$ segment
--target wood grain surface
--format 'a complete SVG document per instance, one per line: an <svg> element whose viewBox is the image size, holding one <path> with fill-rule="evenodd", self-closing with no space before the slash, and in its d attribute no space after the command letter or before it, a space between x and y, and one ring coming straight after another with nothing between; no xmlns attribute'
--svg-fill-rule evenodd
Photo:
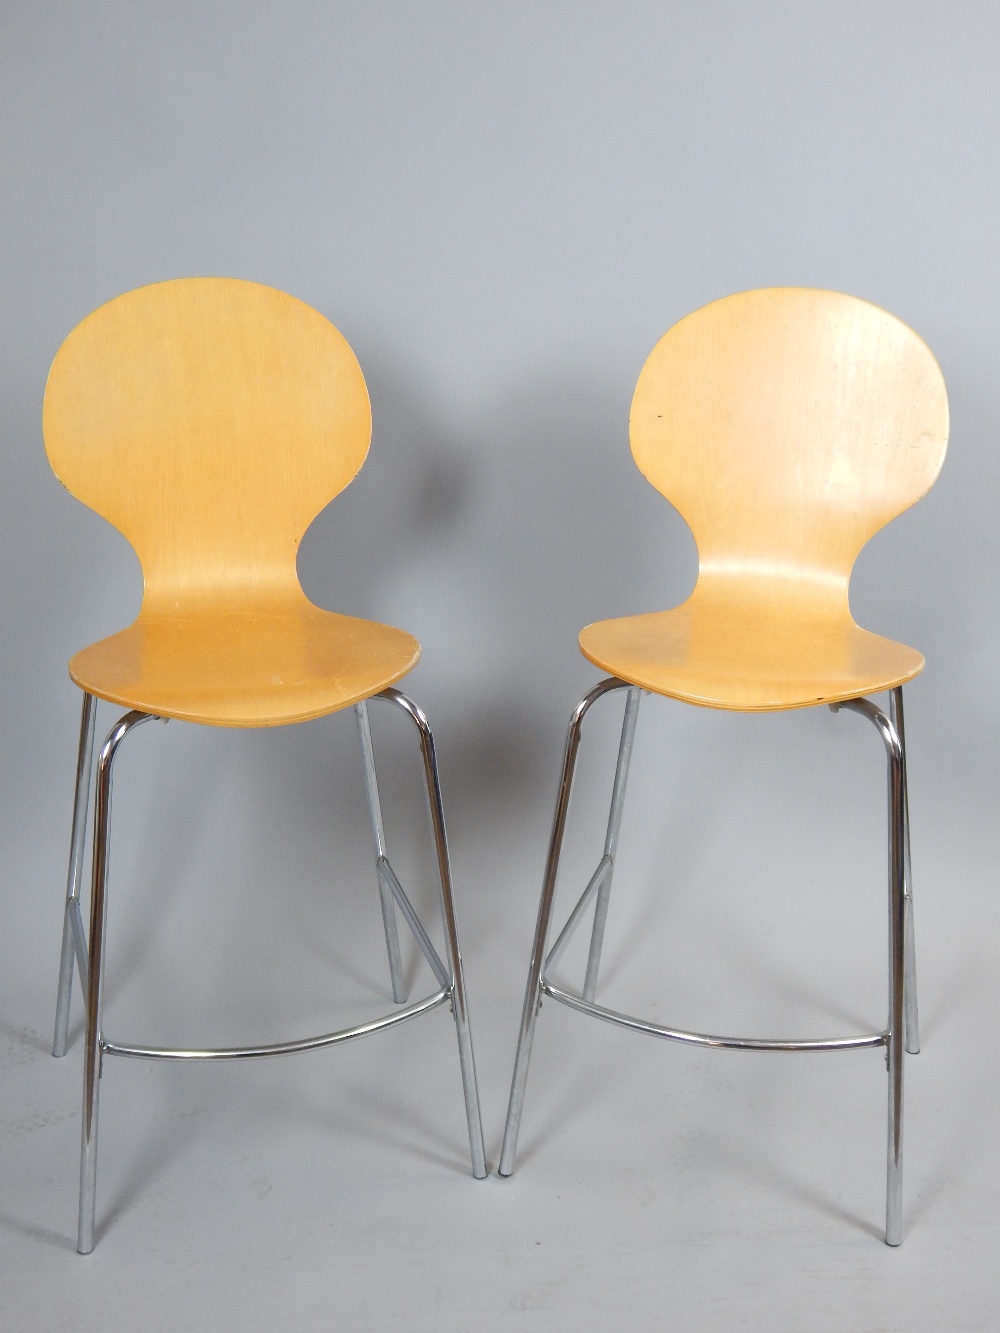
<svg viewBox="0 0 1000 1333"><path fill-rule="evenodd" d="M634 459L645 476L678 510L692 528L698 549L700 573L692 596L679 608L591 624L579 636L583 654L607 672L658 693L709 706L745 710L783 709L841 700L901 684L922 670L919 652L857 627L849 610L849 581L858 553L873 534L926 493L942 468L948 436L948 404L941 370L924 342L897 318L855 297L811 289L779 288L747 292L716 301L681 320L657 344L639 375L629 426Z"/></svg>
<svg viewBox="0 0 1000 1333"><path fill-rule="evenodd" d="M120 530L136 550L143 569L144 593L140 615L131 627L75 655L69 671L78 686L99 697L162 716L230 726L265 726L313 718L368 697L407 674L420 654L416 640L398 629L321 610L307 599L297 578L296 553L309 522L358 474L371 437L371 412L363 374L345 338L311 306L269 287L232 279L196 278L159 283L124 294L90 314L64 341L50 371L42 416L50 465L69 490Z"/></svg>

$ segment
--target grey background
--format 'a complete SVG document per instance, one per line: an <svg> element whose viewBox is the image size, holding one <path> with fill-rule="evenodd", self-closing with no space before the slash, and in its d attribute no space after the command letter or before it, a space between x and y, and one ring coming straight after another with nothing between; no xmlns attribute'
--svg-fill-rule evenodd
<svg viewBox="0 0 1000 1333"><path fill-rule="evenodd" d="M9 1328L606 1328L624 1319L644 1328L992 1328L997 1250L996 872L991 842L996 793L998 290L1000 13L989 3L188 4L8 3L0 11L2 671L0 942L0 1310ZM427 709L438 737L491 1165L497 1160L523 982L566 716L596 675L574 646L588 620L676 604L692 585L697 557L685 525L635 471L627 449L627 409L642 360L670 323L710 299L751 286L805 284L857 293L897 313L931 344L950 386L952 448L936 490L865 549L851 587L856 619L924 650L929 668L907 693L924 1053L908 1063L904 1247L881 1246L885 1084L878 1055L753 1059L646 1044L546 1006L538 1033L517 1176L477 1184L467 1174L457 1062L443 1015L352 1049L255 1067L182 1070L114 1061L104 1077L98 1249L88 1261L74 1255L80 1058L78 997L67 1059L48 1058L79 700L64 671L71 652L128 622L142 595L138 563L120 536L64 493L46 467L39 426L45 374L62 337L97 304L139 284L194 273L247 277L291 291L332 318L356 349L371 390L375 438L363 473L306 535L299 569L319 604L401 625L420 637L425 653L407 688ZM815 712L763 719L716 715L653 700L644 710L604 969L606 1001L693 1027L800 1035L878 1026L884 1003L883 770L876 736L857 719ZM122 1038L233 1042L293 1034L380 1009L387 987L350 718L268 734L145 728L123 758L117 793L108 1022ZM410 736L373 712L395 860L423 907L434 908ZM564 902L593 866L617 723L611 710L592 729L566 864ZM427 976L408 952L415 993Z"/></svg>

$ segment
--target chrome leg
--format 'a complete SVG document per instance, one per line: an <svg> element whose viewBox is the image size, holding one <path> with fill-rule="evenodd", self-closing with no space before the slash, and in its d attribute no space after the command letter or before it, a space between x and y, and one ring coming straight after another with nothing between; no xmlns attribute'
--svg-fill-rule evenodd
<svg viewBox="0 0 1000 1333"><path fill-rule="evenodd" d="M420 708L398 690L389 687L376 697L395 703L411 718L418 730L424 767L430 819L437 860L442 914L451 974L452 1005L456 1028L465 1101L473 1175L478 1179L485 1178L487 1171L477 1083L462 959L460 951L452 891L450 863L434 741L427 719Z"/></svg>
<svg viewBox="0 0 1000 1333"><path fill-rule="evenodd" d="M96 699L85 691L83 698L67 886L66 894L53 1045L53 1056L60 1057L66 1053L75 954L78 960L81 984L85 997L87 990L87 972L84 951L84 934L80 903L80 893L90 789L96 716Z"/></svg>
<svg viewBox="0 0 1000 1333"><path fill-rule="evenodd" d="M82 1254L91 1253L95 1242L96 1176L99 1092L102 1060L101 1018L106 914L106 895L108 871L113 762L120 743L133 728L151 719L149 714L132 711L119 720L106 739L98 761L93 847L93 870L87 987L78 1241L78 1251Z"/></svg>
<svg viewBox="0 0 1000 1333"><path fill-rule="evenodd" d="M886 740L889 759L890 866L889 924L890 936L890 1011L887 1059L889 1084L888 1109L886 1244L898 1246L902 1239L902 1135L905 986L906 924L907 920L904 867L906 863L906 807L905 774L902 745L898 739L894 750Z"/></svg>
<svg viewBox="0 0 1000 1333"><path fill-rule="evenodd" d="M392 891L380 869L383 864L387 865L387 854L368 713L365 700L354 705L363 760L365 784L377 871L376 875L380 900L393 996L397 1004L405 1004L407 993L402 968L396 918Z"/></svg>
<svg viewBox="0 0 1000 1333"><path fill-rule="evenodd" d="M903 694L901 685L890 692L890 716L899 738L902 758L903 814L905 824L904 855L905 933L905 1023L906 1051L911 1054L918 1054L920 1050L917 991L910 841L910 831Z"/></svg>
<svg viewBox="0 0 1000 1333"><path fill-rule="evenodd" d="M584 999L593 1004L595 994L606 923L618 839L623 811L626 786L633 745L641 692L640 688L630 688L627 696L604 851L608 864L598 890L583 992Z"/></svg>
<svg viewBox="0 0 1000 1333"><path fill-rule="evenodd" d="M892 720L867 699L856 699L841 705L868 717L880 731L886 748L888 764L889 861L889 1014L887 1032L888 1107L887 1146L886 1244L898 1247L902 1238L902 1134L906 920L905 897L906 826L905 772L901 739Z"/></svg>
<svg viewBox="0 0 1000 1333"><path fill-rule="evenodd" d="M592 705L606 693L622 688L630 688L623 682L610 678L601 682L580 701L572 715L567 735L560 781L530 963L501 1157L498 1171L501 1176L509 1176L513 1172L535 1025L541 998L541 978L547 938L554 900L559 861L566 825L583 720Z"/></svg>

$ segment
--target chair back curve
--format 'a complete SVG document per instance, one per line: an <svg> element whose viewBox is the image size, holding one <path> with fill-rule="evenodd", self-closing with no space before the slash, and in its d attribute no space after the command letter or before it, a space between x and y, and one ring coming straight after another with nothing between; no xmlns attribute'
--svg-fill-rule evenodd
<svg viewBox="0 0 1000 1333"><path fill-rule="evenodd" d="M144 574L143 617L214 606L264 605L303 597L296 572L296 551L310 521L358 474L372 436L370 404L361 369L347 341L328 320L300 300L264 285L234 279L194 278L161 282L126 293L98 308L72 331L55 356L46 387L42 422L48 458L57 476L73 494L117 527L137 551Z"/></svg>
<svg viewBox="0 0 1000 1333"><path fill-rule="evenodd" d="M632 405L630 431L633 456L642 473L676 507L692 529L700 554L696 597L738 597L742 600L807 604L819 613L847 614L850 573L859 552L876 531L927 493L942 467L948 436L948 407L943 375L928 347L910 328L878 307L851 296L816 289L776 288L746 292L718 300L678 321L657 344L640 374Z"/></svg>

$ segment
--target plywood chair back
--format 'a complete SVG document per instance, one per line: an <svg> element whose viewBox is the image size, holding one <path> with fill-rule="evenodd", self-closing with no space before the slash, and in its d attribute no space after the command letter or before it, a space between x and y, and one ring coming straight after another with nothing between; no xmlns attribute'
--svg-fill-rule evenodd
<svg viewBox="0 0 1000 1333"><path fill-rule="evenodd" d="M43 419L46 447L53 470L71 492L118 528L138 553L144 576L143 618L304 600L296 572L296 551L310 521L354 478L365 458L371 434L370 405L361 369L345 338L323 316L295 298L263 285L231 279L199 278L163 282L132 291L100 307L73 330L56 355L47 383Z"/></svg>
<svg viewBox="0 0 1000 1333"><path fill-rule="evenodd" d="M849 576L859 552L873 534L926 493L942 467L948 435L948 406L942 373L926 344L901 321L861 299L822 290L778 288L747 292L719 300L682 319L660 340L645 364L634 395L630 426L632 452L641 472L677 508L692 529L700 555L696 600L801 613L807 607L819 616L847 617Z"/></svg>

